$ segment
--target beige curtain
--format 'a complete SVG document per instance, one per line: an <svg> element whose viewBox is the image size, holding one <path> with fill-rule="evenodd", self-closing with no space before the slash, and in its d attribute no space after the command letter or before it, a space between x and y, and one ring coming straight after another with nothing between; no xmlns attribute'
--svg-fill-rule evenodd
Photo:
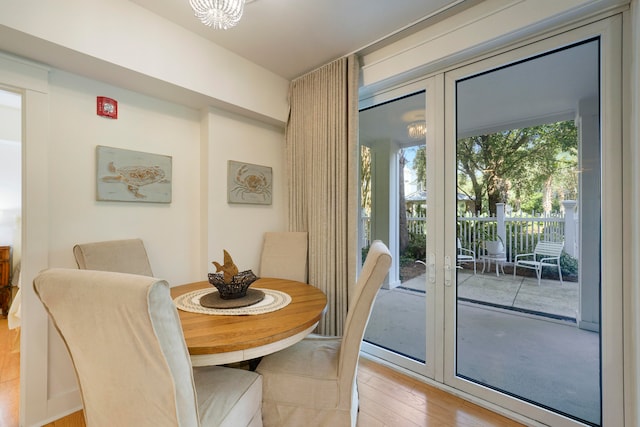
<svg viewBox="0 0 640 427"><path fill-rule="evenodd" d="M342 335L351 290L356 276L358 160L357 136L358 98L358 80L359 66L356 56L352 56L338 60L293 81L289 90L290 114L286 129L286 147L288 171L289 205L289 231L307 231L309 235L309 282L322 290L329 297L327 310L318 328L318 333L326 335Z"/></svg>

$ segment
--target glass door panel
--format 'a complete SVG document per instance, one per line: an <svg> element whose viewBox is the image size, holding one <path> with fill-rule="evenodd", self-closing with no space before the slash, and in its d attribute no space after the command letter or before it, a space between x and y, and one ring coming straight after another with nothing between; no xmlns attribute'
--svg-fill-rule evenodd
<svg viewBox="0 0 640 427"><path fill-rule="evenodd" d="M457 220L458 236L464 247L474 250L482 267L481 274L457 274L456 376L593 425L600 425L601 416L599 307L600 269L600 155L598 94L599 90L599 41L594 40L458 81L456 85L457 119L457 189L465 196ZM584 115L595 116L596 121L582 120ZM588 268L588 275L578 274Z"/></svg>
<svg viewBox="0 0 640 427"><path fill-rule="evenodd" d="M448 111L454 111L446 154L455 161L455 169L449 169L447 216L446 253L455 254L456 277L446 297L447 321L455 335L448 337L444 382L532 418L555 425L603 425L604 319L603 306L604 236L617 233L616 226L608 229L603 218L611 208L604 203L601 109L602 40L598 35L554 49L542 50L518 60L515 52L503 55L503 63L498 56L447 75ZM607 314L613 325L619 322L616 312ZM539 47L532 45L522 50L535 52ZM619 142L609 143L614 154ZM620 373L612 370L613 378Z"/></svg>
<svg viewBox="0 0 640 427"><path fill-rule="evenodd" d="M379 239L388 244L393 256L394 264L385 283L377 296L364 338L364 350L422 373L427 360L427 308L426 249L427 235L426 149L427 127L425 114L426 106L425 90L410 94L361 110L359 120L361 195L361 215L360 242L363 260L371 240Z"/></svg>

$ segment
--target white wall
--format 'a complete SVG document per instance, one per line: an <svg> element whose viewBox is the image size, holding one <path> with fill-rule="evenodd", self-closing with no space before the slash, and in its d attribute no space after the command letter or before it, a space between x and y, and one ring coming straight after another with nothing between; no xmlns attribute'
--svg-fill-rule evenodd
<svg viewBox="0 0 640 427"><path fill-rule="evenodd" d="M27 135L24 147L26 187L24 210L26 235L24 283L30 283L39 270L49 267L76 267L71 248L76 243L138 236L144 240L155 275L167 279L172 285L205 279L212 260L220 259L223 247L230 250L241 268L257 268L263 233L269 230L282 230L286 221L283 161L284 136L282 128L214 109L203 112L53 68L39 80L30 75L31 69L20 60L0 57L0 83L18 89L27 87L27 101L25 111ZM50 328L45 314L29 286L24 286L21 376L21 422L25 425L38 425L45 421L55 419L80 407L79 395L69 359L56 333ZM95 145L104 145L172 156L172 202L167 204L111 202L95 201ZM226 163L229 159L272 166L274 176L273 204L269 206L229 206L226 202ZM96 116L96 96L107 96L118 100L119 114L117 121ZM42 75L43 70L36 66L33 73Z"/></svg>
<svg viewBox="0 0 640 427"><path fill-rule="evenodd" d="M210 261L222 262L223 248L229 252L240 270L251 269L259 275L259 260L264 231L286 231L287 218L286 209L286 182L284 156L284 134L282 129L277 128L217 110L211 110L208 116L209 134L209 155L208 198L209 202L208 235L209 270L216 271ZM273 179L272 205L227 204L227 164L228 160L238 161L272 167Z"/></svg>
<svg viewBox="0 0 640 427"><path fill-rule="evenodd" d="M284 229L283 130L218 110L208 112L209 131L208 198L200 200L201 131L200 112L57 70L52 70L49 81L51 112L49 170L50 241L49 267L76 267L71 248L76 243L123 238L140 237L145 243L155 276L166 279L173 285L206 279L206 270L215 271L209 261L222 259L222 248L229 250L240 268L257 270L263 231ZM172 156L172 200L171 204L96 201L96 145L108 146ZM227 159L271 166L274 172L273 204L268 206L226 204L226 181ZM70 402L77 385L66 352L55 331L49 330L49 372L48 391L50 400L64 395ZM112 120L96 116L96 98L99 94L118 100L118 120ZM209 229L200 227L201 204L207 205ZM201 239L209 241L207 253L201 253Z"/></svg>
<svg viewBox="0 0 640 427"><path fill-rule="evenodd" d="M200 127L198 111L162 101L57 70L50 72L50 104L56 107L51 109L49 172L51 238L50 259L51 266L76 267L71 248L77 243L124 238L139 237L144 241L154 274L174 284L198 279L198 261L200 232L198 227L199 207L199 145ZM96 145L101 145L170 156L172 160L172 200L170 204L152 203L96 201ZM107 96L118 101L118 120L111 120L96 115L96 96Z"/></svg>
<svg viewBox="0 0 640 427"><path fill-rule="evenodd" d="M48 267L62 267L77 268L71 250L75 243L123 238L140 237L145 243L155 275L175 284L199 280L198 269L200 231L198 227L199 205L199 145L200 125L197 111L53 69L49 75L50 125L47 132L49 149L47 189L49 212L48 219L49 227ZM172 156L172 204L110 202L96 202L96 144ZM79 403L74 373L63 345L54 330L49 327L48 338L48 362L47 399L63 406L76 407ZM119 101L119 118L115 121L95 115L97 95L109 96ZM22 317L30 317L26 309ZM25 412L30 415L28 405Z"/></svg>
<svg viewBox="0 0 640 427"><path fill-rule="evenodd" d="M136 91L198 107L214 105L277 124L285 123L288 112L286 96L288 85L287 80L156 15L128 0L97 1L93 0L0 0L0 50L45 63L56 68L80 74Z"/></svg>

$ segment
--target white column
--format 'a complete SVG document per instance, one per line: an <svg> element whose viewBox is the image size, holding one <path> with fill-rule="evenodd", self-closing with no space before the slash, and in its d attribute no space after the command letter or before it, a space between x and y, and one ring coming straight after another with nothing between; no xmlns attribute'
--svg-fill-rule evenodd
<svg viewBox="0 0 640 427"><path fill-rule="evenodd" d="M579 328L595 331L600 331L600 280L601 274L600 257L601 241L600 237L601 185L600 177L601 173L600 164L601 157L600 149L599 108L598 99L592 98L580 101L576 121L578 129L578 152L579 170L583 172L579 174L579 200L580 224L578 239L580 243L579 274L579 303L578 324Z"/></svg>
<svg viewBox="0 0 640 427"><path fill-rule="evenodd" d="M576 213L575 209L577 205L577 202L572 200L566 200L562 202L564 210L564 217L565 221L564 228L564 249L567 254L575 258L578 258L578 242L576 239Z"/></svg>
<svg viewBox="0 0 640 427"><path fill-rule="evenodd" d="M507 243L506 237L505 214L505 203L496 203L497 230L497 234L500 239L498 240L502 240L506 251Z"/></svg>
<svg viewBox="0 0 640 427"><path fill-rule="evenodd" d="M399 264L399 238L398 221L399 217L398 204L398 145L389 140L371 144L371 177L372 181L371 220L371 241L378 239L387 244L392 255L392 264L388 275L383 287L387 289L394 288L400 285Z"/></svg>

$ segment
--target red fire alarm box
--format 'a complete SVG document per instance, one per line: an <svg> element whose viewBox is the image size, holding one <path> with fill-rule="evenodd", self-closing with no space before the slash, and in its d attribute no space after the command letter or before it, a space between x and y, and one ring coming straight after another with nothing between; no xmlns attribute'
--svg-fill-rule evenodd
<svg viewBox="0 0 640 427"><path fill-rule="evenodd" d="M113 119L117 119L118 112L117 101L108 97L98 96L97 99L97 115Z"/></svg>

